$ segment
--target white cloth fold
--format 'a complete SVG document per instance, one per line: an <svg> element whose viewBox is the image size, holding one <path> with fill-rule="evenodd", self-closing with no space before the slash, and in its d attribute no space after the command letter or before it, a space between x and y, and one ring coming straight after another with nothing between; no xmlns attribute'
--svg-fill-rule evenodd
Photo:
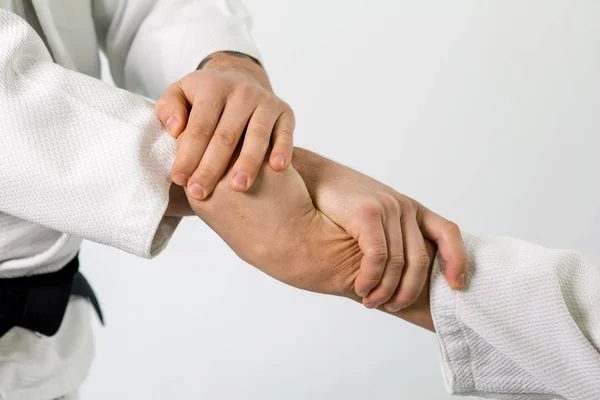
<svg viewBox="0 0 600 400"><path fill-rule="evenodd" d="M452 394L511 399L546 399L593 400L600 399L600 266L578 252L566 250L552 250L520 240L500 237L464 235L469 258L469 282L466 291L457 292L450 289L445 281L439 256L431 276L431 309L442 351L442 366L447 387Z"/></svg>
<svg viewBox="0 0 600 400"><path fill-rule="evenodd" d="M155 115L153 105L138 95L115 88L98 80L100 72L98 51L101 47L107 55L116 85L144 96L156 99L168 85L192 71L209 54L222 50L235 50L260 58L249 32L251 24L249 15L237 0L158 0L30 1L39 22L56 63L52 59L41 38L22 17L30 17L22 0L0 0L0 181L0 278L51 272L61 268L75 255L83 238L113 246L143 257L153 257L166 245L180 219L164 217L170 184L170 171L175 153L175 142L164 130ZM93 352L89 304L72 299L60 331L51 338L43 338L16 327L0 340L0 399L36 400L55 398L77 391L88 372Z"/></svg>
<svg viewBox="0 0 600 400"><path fill-rule="evenodd" d="M170 170L175 154L175 142L165 131L155 114L151 103L129 92L115 88L98 80L56 65L39 37L25 21L8 12L0 11L0 38L10 38L0 41L0 92L3 110L0 114L0 133L2 140L0 163L0 211L54 230L119 248L144 257L154 256L163 248L179 219L163 217L169 200ZM158 229L161 225L170 229Z"/></svg>

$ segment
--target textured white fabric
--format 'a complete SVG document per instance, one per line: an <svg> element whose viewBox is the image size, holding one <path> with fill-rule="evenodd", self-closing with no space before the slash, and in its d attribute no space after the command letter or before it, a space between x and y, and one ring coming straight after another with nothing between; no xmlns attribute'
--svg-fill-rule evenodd
<svg viewBox="0 0 600 400"><path fill-rule="evenodd" d="M552 250L516 239L466 235L465 240L469 258L469 281L467 290L460 292L452 291L446 283L440 261L436 260L431 280L431 308L442 351L442 362L445 380L449 391L454 394L511 399L543 399L600 400L600 264L593 262L578 252L565 250Z"/></svg>
<svg viewBox="0 0 600 400"><path fill-rule="evenodd" d="M0 400L44 400L59 397L77 390L87 375L93 358L94 348L93 334L90 328L90 315L92 310L87 301L81 298L73 298L69 304L65 318L58 333L51 337L42 337L22 328L15 328L8 332L0 341Z"/></svg>
<svg viewBox="0 0 600 400"><path fill-rule="evenodd" d="M163 217L168 202L169 176L175 149L174 141L166 134L154 115L152 105L134 95L54 64L42 41L25 21L8 12L0 10L0 145L0 226L0 260L0 276L5 277L39 273L60 268L77 252L82 237L97 241L148 257L160 251L175 228L179 219ZM89 316L91 306L81 299L71 301L59 332L51 338L40 337L24 329L14 328L0 340L0 399L36 400L54 398L76 391L87 374L93 355L93 343Z"/></svg>
<svg viewBox="0 0 600 400"><path fill-rule="evenodd" d="M174 143L155 118L152 105L140 98L54 64L42 41L28 25L9 10L26 17L21 0L0 0L0 39L0 183L3 191L0 195L0 278L54 271L67 263L78 250L82 237L101 242L146 257L154 256L165 245L179 219L162 218L168 201L169 173L175 150ZM248 33L249 19L236 1L185 1L187 11L162 21L160 13L170 13L171 0L60 0L31 0L55 62L64 67L99 78L97 31L109 59L117 84L144 95L157 97L166 86L191 71L209 54L219 50L236 50L260 58ZM88 372L93 354L92 332L89 322L90 306L82 300L71 300L60 331L51 338L43 338L16 327L0 340L0 400L39 400L57 398L76 392ZM186 47L182 46L181 32L187 34ZM126 73L135 84L127 84ZM139 27L147 20L146 29Z"/></svg>
<svg viewBox="0 0 600 400"><path fill-rule="evenodd" d="M48 251L61 239L62 233L56 231L12 216L4 213L0 212L0 277L13 274L18 274L18 271L2 269L3 265L12 260L18 260L17 263L23 263L20 260L28 259L31 257L42 254L48 255ZM4 8L15 13L24 18L28 15L25 2L12 0L0 0L0 8ZM45 268L52 270L61 268L67 258L73 255L73 251L67 251L65 255L58 251L52 262L46 262ZM78 247L80 241L76 240L70 240L72 247ZM47 257L43 257L48 261Z"/></svg>
<svg viewBox="0 0 600 400"><path fill-rule="evenodd" d="M116 247L146 257L154 256L163 246L179 219L162 217L169 201L170 169L175 153L174 139L167 135L153 112L153 105L140 97L112 87L100 81L56 65L39 37L25 21L8 12L0 11L0 37L11 39L0 41L0 90L3 111L0 115L0 130L2 137L2 156L0 160L0 179L3 189L0 193L0 210L5 213L62 232ZM171 228L164 231L158 228L161 223Z"/></svg>
<svg viewBox="0 0 600 400"><path fill-rule="evenodd" d="M196 69L202 60L212 53L225 50L238 51L260 59L260 54L250 35L251 18L239 0L93 0L93 16L96 22L98 38L109 60L113 77L117 85L137 93L153 98L159 97L167 86ZM81 0L67 0L75 3Z"/></svg>

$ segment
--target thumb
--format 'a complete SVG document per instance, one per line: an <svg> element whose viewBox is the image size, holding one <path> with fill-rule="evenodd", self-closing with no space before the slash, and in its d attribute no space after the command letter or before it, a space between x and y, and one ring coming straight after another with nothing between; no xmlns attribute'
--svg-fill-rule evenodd
<svg viewBox="0 0 600 400"><path fill-rule="evenodd" d="M421 205L417 203L417 219L420 228L424 236L436 243L441 258L444 262L445 277L448 283L453 289L458 290L463 289L467 280L468 268L468 260L460 229L456 224L442 217Z"/></svg>

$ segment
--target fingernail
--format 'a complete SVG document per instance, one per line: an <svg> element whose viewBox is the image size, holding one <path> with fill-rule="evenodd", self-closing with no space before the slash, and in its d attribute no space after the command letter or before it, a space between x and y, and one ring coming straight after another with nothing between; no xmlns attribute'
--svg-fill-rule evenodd
<svg viewBox="0 0 600 400"><path fill-rule="evenodd" d="M366 308L373 309L379 306L379 304L375 302L365 302L364 305Z"/></svg>
<svg viewBox="0 0 600 400"><path fill-rule="evenodd" d="M173 178L173 182L178 185L183 186L187 184L188 179L187 175L180 173L176 173L174 177Z"/></svg>
<svg viewBox="0 0 600 400"><path fill-rule="evenodd" d="M234 175L232 182L236 187L241 188L246 188L247 186L248 179L246 175L240 172L239 172Z"/></svg>
<svg viewBox="0 0 600 400"><path fill-rule="evenodd" d="M363 290L359 292L357 292L357 295L362 298L363 297L365 297L368 293L368 291L367 290Z"/></svg>
<svg viewBox="0 0 600 400"><path fill-rule="evenodd" d="M465 275L464 273L460 273L456 278L454 282L456 288L463 288L465 283Z"/></svg>
<svg viewBox="0 0 600 400"><path fill-rule="evenodd" d="M392 312L392 313L400 311L403 307L402 305L393 304L389 304L385 306L385 307L388 312Z"/></svg>
<svg viewBox="0 0 600 400"><path fill-rule="evenodd" d="M279 167L284 167L285 165L286 160L284 156L280 154L276 156L274 160L276 165L281 166Z"/></svg>
<svg viewBox="0 0 600 400"><path fill-rule="evenodd" d="M174 116L172 116L167 120L166 125L166 127L169 132L172 133L176 126L178 122L178 118Z"/></svg>
<svg viewBox="0 0 600 400"><path fill-rule="evenodd" d="M194 198L199 199L203 199L204 197L204 190L202 186L196 183L193 183L188 189L189 192Z"/></svg>

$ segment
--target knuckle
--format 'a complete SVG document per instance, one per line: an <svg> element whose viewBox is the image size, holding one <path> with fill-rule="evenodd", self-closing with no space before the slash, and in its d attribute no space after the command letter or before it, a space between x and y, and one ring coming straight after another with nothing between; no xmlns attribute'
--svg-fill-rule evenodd
<svg viewBox="0 0 600 400"><path fill-rule="evenodd" d="M206 141L210 139L213 134L213 129L208 123L201 121L195 123L193 127L189 133L191 138L198 140Z"/></svg>
<svg viewBox="0 0 600 400"><path fill-rule="evenodd" d="M391 298L393 294L393 292L388 292L388 290L383 288L384 287L379 287L373 293L373 294L369 296L371 301L378 304L382 304L388 302Z"/></svg>
<svg viewBox="0 0 600 400"><path fill-rule="evenodd" d="M287 120L286 122L291 126L292 130L295 126L296 122L296 117L294 112L287 103L284 103L281 113Z"/></svg>
<svg viewBox="0 0 600 400"><path fill-rule="evenodd" d="M418 296L418 292L414 289L410 288L412 289L403 289L398 295L394 301L397 304L402 306L403 307L407 307L414 303L417 300Z"/></svg>
<svg viewBox="0 0 600 400"><path fill-rule="evenodd" d="M431 260L428 254L425 249L426 248L421 248L418 252L418 253L414 255L409 257L409 264L411 265L418 266L424 268L428 268L430 264Z"/></svg>
<svg viewBox="0 0 600 400"><path fill-rule="evenodd" d="M290 140L293 136L293 131L289 129L279 129L278 132L278 136L281 140L282 137L290 138Z"/></svg>
<svg viewBox="0 0 600 400"><path fill-rule="evenodd" d="M261 140L270 140L272 130L270 128L264 121L255 121L252 125L252 129L251 131L252 135L260 139Z"/></svg>
<svg viewBox="0 0 600 400"><path fill-rule="evenodd" d="M396 254L388 257L387 262L390 266L395 267L393 268L401 269L404 267L405 263L405 257L401 254Z"/></svg>
<svg viewBox="0 0 600 400"><path fill-rule="evenodd" d="M368 261L378 266L383 264L387 261L388 257L387 250L383 247L378 247L371 249L365 256ZM378 269L377 271L372 271L375 273L379 273Z"/></svg>
<svg viewBox="0 0 600 400"><path fill-rule="evenodd" d="M174 163L173 168L173 174L181 173L185 175L189 176L192 171L193 173L193 165L185 160L179 160Z"/></svg>
<svg viewBox="0 0 600 400"><path fill-rule="evenodd" d="M205 74L203 77L203 82L204 89L208 91L209 92L216 92L221 90L223 82L221 78L218 76L214 74Z"/></svg>
<svg viewBox="0 0 600 400"><path fill-rule="evenodd" d="M382 303L388 302L393 296L395 292L396 288L395 286L391 285L385 285L380 288L380 292L377 297L379 297L379 302Z"/></svg>
<svg viewBox="0 0 600 400"><path fill-rule="evenodd" d="M265 106L269 109L278 109L279 107L279 99L273 95L271 94L266 94L262 99L262 104Z"/></svg>
<svg viewBox="0 0 600 400"><path fill-rule="evenodd" d="M282 112L287 113L289 113L292 118L294 119L295 117L293 110L290 105L286 102L280 99L279 98L279 102L281 106Z"/></svg>
<svg viewBox="0 0 600 400"><path fill-rule="evenodd" d="M380 280L380 277L376 276L368 276L362 280L360 286L360 288L368 290L370 290L375 287L376 287Z"/></svg>
<svg viewBox="0 0 600 400"><path fill-rule="evenodd" d="M402 199L398 201L398 204L399 210L402 216L411 215L416 215L415 209L414 208L411 202L406 199Z"/></svg>
<svg viewBox="0 0 600 400"><path fill-rule="evenodd" d="M380 193L379 198L379 200L383 207L387 209L392 209L397 210L399 207L398 202L395 197L387 193Z"/></svg>
<svg viewBox="0 0 600 400"><path fill-rule="evenodd" d="M447 221L445 224L445 230L450 234L454 236L457 235L461 235L460 227L455 223L451 221L447 220Z"/></svg>
<svg viewBox="0 0 600 400"><path fill-rule="evenodd" d="M237 143L237 134L235 130L228 127L221 127L215 132L215 136L218 138L220 145L227 147L234 147Z"/></svg>
<svg viewBox="0 0 600 400"><path fill-rule="evenodd" d="M373 201L364 201L359 207L359 214L362 218L367 219L377 219L381 218L382 213L382 209L380 203Z"/></svg>
<svg viewBox="0 0 600 400"><path fill-rule="evenodd" d="M284 139L289 140L293 141L294 131L294 126L285 126L279 125L277 128L277 134L278 138L286 138Z"/></svg>
<svg viewBox="0 0 600 400"><path fill-rule="evenodd" d="M167 99L166 96L163 95L156 101L155 106L155 110L159 115L165 108L167 103Z"/></svg>
<svg viewBox="0 0 600 400"><path fill-rule="evenodd" d="M173 166L173 171L185 173L188 175L195 170L198 165L199 159L198 155L188 151L185 152L181 151L176 154L176 159Z"/></svg>
<svg viewBox="0 0 600 400"><path fill-rule="evenodd" d="M253 171L258 171L262 165L263 161L263 160L251 155L243 155L245 156L240 156L239 160L240 168L244 171L249 173Z"/></svg>
<svg viewBox="0 0 600 400"><path fill-rule="evenodd" d="M215 184L217 180L217 176L215 172L211 170L202 167L192 179L193 183L197 183L201 185L206 188L211 186Z"/></svg>
<svg viewBox="0 0 600 400"><path fill-rule="evenodd" d="M243 101L247 101L255 97L256 93L256 92L255 88L248 84L244 83L237 86L235 90L235 94L239 99Z"/></svg>

